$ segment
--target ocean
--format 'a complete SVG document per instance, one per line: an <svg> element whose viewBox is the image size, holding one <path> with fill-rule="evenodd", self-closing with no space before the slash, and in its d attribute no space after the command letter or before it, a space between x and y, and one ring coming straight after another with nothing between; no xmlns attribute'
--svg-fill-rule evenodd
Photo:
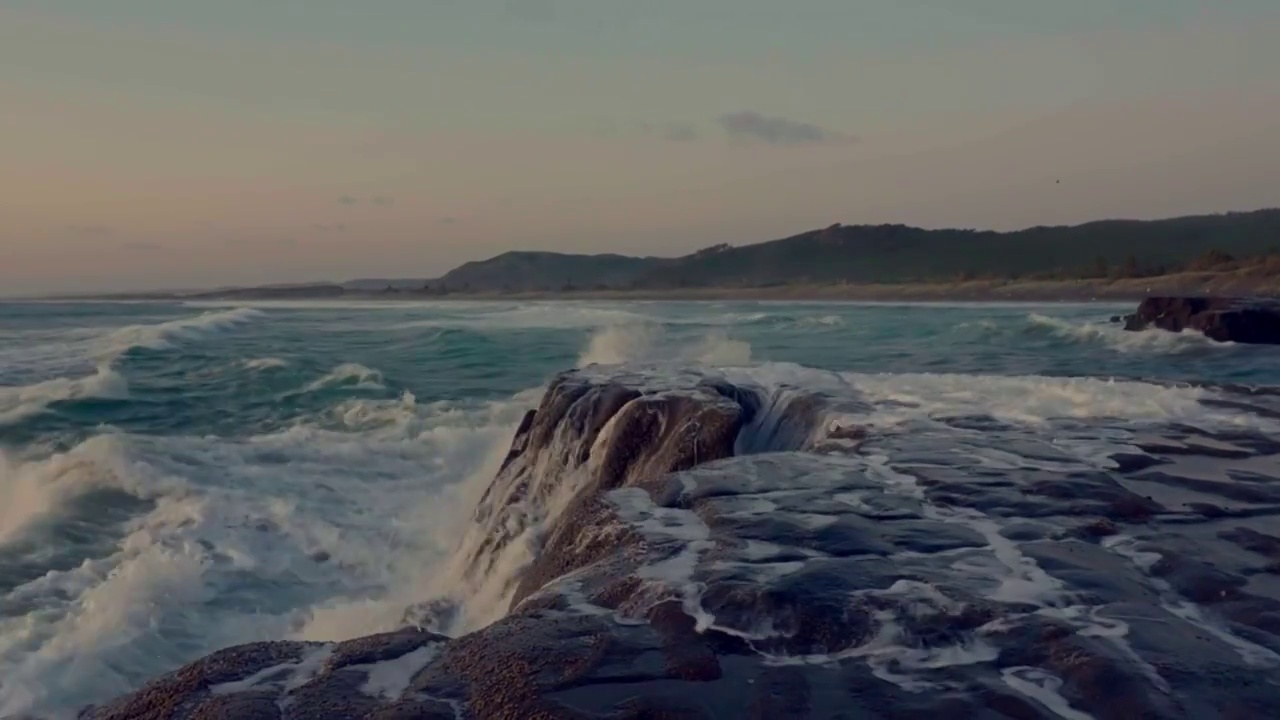
<svg viewBox="0 0 1280 720"><path fill-rule="evenodd" d="M1198 335L1123 331L1108 319L1132 308L1122 305L595 302L368 302L271 303L0 303L0 716L30 712L59 718L130 691L156 676L228 645L267 639L341 640L398 628L410 609L445 597L463 609L447 629L459 633L490 623L504 611L500 601L457 579L451 562L480 497L502 462L521 419L557 372L591 363L721 373L763 385L855 394L875 410L859 422L882 427L936 418L987 418L1092 464L1142 435L1173 427L1259 433L1280 440L1279 364L1274 349L1211 343ZM983 457L987 463L1035 463L1010 446Z"/></svg>

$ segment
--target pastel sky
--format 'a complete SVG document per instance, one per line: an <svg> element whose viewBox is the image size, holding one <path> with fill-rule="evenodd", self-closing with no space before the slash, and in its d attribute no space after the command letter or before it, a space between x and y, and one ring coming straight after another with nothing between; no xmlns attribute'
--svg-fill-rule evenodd
<svg viewBox="0 0 1280 720"><path fill-rule="evenodd" d="M837 222L1007 228L1115 217L1153 217L1280 205L1280 6L1276 0L157 0L0 0L0 294L435 275L459 263L515 248L673 255L718 242L751 243Z"/></svg>

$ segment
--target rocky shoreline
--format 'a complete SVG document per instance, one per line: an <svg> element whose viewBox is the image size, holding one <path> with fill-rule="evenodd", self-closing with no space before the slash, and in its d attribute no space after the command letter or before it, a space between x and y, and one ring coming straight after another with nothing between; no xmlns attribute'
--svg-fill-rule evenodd
<svg viewBox="0 0 1280 720"><path fill-rule="evenodd" d="M1127 331L1141 331L1156 329L1172 332L1198 332L1215 341L1265 345L1280 345L1280 302L1273 299L1192 296L1188 297L1151 297L1144 299L1134 313L1114 320L1123 320Z"/></svg>
<svg viewBox="0 0 1280 720"><path fill-rule="evenodd" d="M690 371L654 373L588 368L559 375L519 428L505 462L475 512L473 542L459 551L468 579L497 580L507 612L494 623L455 639L416 627L339 643L267 642L225 649L79 716L83 720L287 720L759 718L971 718L993 720L1180 718L1210 720L1268 716L1280 697L1280 537L1266 531L1280 519L1280 478L1265 474L1280 456L1280 443L1258 432L1169 427L1157 437L1134 436L1095 466L1052 441L989 417L946 418L926 426L885 430L857 422L873 409L853 392L809 391ZM1196 459L1225 463L1236 483L1207 480ZM418 625L431 627L431 607L419 610Z"/></svg>

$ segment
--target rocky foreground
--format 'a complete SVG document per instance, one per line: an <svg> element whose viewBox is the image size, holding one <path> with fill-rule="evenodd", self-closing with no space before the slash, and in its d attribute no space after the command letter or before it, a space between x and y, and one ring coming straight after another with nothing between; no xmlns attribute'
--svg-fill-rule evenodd
<svg viewBox="0 0 1280 720"><path fill-rule="evenodd" d="M1271 717L1280 696L1280 443L1252 429L1211 433L1188 427L1103 432L1076 419L1033 431L983 416L939 418L892 428L856 422L873 410L855 396L758 386L695 374L668 377L586 370L561 375L519 429L505 464L475 512L476 541L459 551L469 578L496 581L510 611L494 623L454 640L416 628L336 644L276 642L229 648L157 680L134 694L83 712L84 720L254 718L300 720L754 718L1190 719L1205 720ZM1258 397L1223 395L1219 402L1250 408Z"/></svg>

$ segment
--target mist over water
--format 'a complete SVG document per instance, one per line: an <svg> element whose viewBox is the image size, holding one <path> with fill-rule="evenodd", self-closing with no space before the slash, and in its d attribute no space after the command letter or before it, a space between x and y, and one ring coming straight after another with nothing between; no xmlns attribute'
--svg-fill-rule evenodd
<svg viewBox="0 0 1280 720"><path fill-rule="evenodd" d="M456 553L472 539L471 510L498 468L517 424L555 372L593 363L712 369L765 387L856 391L876 408L859 422L888 426L930 418L981 415L1034 429L1071 420L1076 430L1059 438L1086 459L1124 440L1117 434L1152 423L1252 427L1275 422L1214 402L1220 385L1280 385L1280 366L1265 349L1213 344L1195 335L1125 333L1105 320L1124 308L1096 305L852 305L801 303L419 303L223 304L0 304L0 715L37 711L64 717L228 644L267 639L339 640L398 627L434 601L451 602L458 612L434 618L441 629L460 633L503 613L501 576L468 585L457 575ZM495 575L515 572L521 560L515 552Z"/></svg>

